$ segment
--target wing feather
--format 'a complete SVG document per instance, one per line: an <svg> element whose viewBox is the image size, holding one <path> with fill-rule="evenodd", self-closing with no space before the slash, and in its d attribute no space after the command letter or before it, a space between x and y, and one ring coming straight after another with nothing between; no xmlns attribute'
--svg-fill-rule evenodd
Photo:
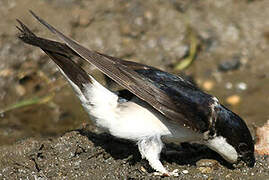
<svg viewBox="0 0 269 180"><path fill-rule="evenodd" d="M145 101L158 111L168 118L169 121L176 123L200 132L207 131L210 125L209 114L213 112L210 106L212 103L212 96L204 93L190 83L179 77L146 65L128 61L113 57L97 52L89 50L57 30L42 19L30 11L35 18L42 24L45 26L66 44L58 43L57 46L60 51L62 46L65 51L67 45L70 49L70 51L98 68L102 72L112 79L117 83L131 92L141 99Z"/></svg>

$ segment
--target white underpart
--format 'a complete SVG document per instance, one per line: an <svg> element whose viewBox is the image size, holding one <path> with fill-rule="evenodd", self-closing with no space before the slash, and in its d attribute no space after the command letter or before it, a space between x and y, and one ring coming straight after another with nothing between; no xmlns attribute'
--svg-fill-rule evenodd
<svg viewBox="0 0 269 180"><path fill-rule="evenodd" d="M178 175L177 171L169 172L163 166L159 159L163 144L160 137L165 137L166 140L177 142L185 142L191 140L198 140L201 136L182 126L170 124L164 117L159 114L140 100L136 99L132 101L118 101L118 96L107 89L90 76L92 82L84 85L85 90L82 92L80 88L69 79L67 77L61 69L61 71L67 79L81 101L82 105L96 125L104 129L114 136L130 140L137 142L142 158L146 158L153 169L161 173L164 173L168 175Z"/></svg>
<svg viewBox="0 0 269 180"><path fill-rule="evenodd" d="M210 140L208 140L208 142L206 144L208 147L217 152L226 160L229 162L233 163L237 161L238 157L238 155L234 147L232 146L228 143L227 142L225 138L221 136L218 136Z"/></svg>
<svg viewBox="0 0 269 180"><path fill-rule="evenodd" d="M67 77L62 70L61 71L70 83L80 100L82 105L96 125L106 130L112 135L117 137L136 141L142 157L147 159L152 168L161 173L164 173L168 175L177 175L177 172L168 172L159 160L160 153L163 147L162 138L167 141L176 143L193 141L198 142L202 142L202 135L194 132L184 127L177 124L173 124L144 103L135 99L132 101L118 101L118 96L107 89L90 76L92 82L84 85L85 90L82 93L81 89L69 79ZM209 140L205 143L208 147L217 152L226 160L233 163L237 161L238 155L235 149L229 144L227 142L225 138L219 136Z"/></svg>
<svg viewBox="0 0 269 180"><path fill-rule="evenodd" d="M101 127L109 131L113 135L117 137L133 140L137 141L144 138L159 135L163 135L170 134L168 129L159 119L159 118L152 113L147 109L132 101L128 101L121 103L118 102L118 96L104 87L92 78L92 84L85 85L86 91L84 94L88 100L88 102L82 102L83 106L99 127Z"/></svg>

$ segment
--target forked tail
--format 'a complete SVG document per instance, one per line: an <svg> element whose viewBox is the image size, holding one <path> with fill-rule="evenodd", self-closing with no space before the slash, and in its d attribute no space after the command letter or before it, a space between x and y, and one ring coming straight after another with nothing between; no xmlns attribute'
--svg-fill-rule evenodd
<svg viewBox="0 0 269 180"><path fill-rule="evenodd" d="M17 26L20 32L18 36L19 39L28 44L39 47L40 48L56 63L61 71L67 79L73 83L82 91L84 91L84 85L87 84L91 83L92 80L88 74L79 66L74 62L73 62L71 58L75 56L81 57L79 55L67 46L65 44L38 37L25 25L21 22L22 21L16 20L20 23L20 27Z"/></svg>

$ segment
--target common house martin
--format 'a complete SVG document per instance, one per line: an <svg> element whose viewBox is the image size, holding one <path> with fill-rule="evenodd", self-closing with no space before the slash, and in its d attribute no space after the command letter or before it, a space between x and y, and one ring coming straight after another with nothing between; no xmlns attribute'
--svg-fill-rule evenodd
<svg viewBox="0 0 269 180"><path fill-rule="evenodd" d="M147 159L151 167L155 170L157 174L169 176L178 176L177 170L169 171L163 166L160 160L160 154L163 147L163 141L174 142L178 143L185 142L196 142L207 146L211 149L218 153L226 160L231 163L235 163L242 159L249 167L254 166L255 162L253 140L250 132L246 124L238 115L231 111L219 102L217 98L202 91L191 83L181 77L158 69L150 66L117 58L88 49L66 36L42 19L30 11L33 16L42 24L58 37L63 43L41 38L30 31L28 27L18 20L20 33L18 37L25 43L41 48L56 64L75 92L85 110L96 125L105 130L113 136L129 140L136 142L142 157ZM125 93L111 91L95 80L91 75L87 73L77 64L71 58L78 57L93 65L123 88ZM128 98L122 94L128 94Z"/></svg>

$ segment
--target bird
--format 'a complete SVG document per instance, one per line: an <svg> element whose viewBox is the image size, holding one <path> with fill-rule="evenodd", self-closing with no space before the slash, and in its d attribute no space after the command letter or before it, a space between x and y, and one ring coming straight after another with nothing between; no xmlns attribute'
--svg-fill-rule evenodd
<svg viewBox="0 0 269 180"><path fill-rule="evenodd" d="M65 35L30 10L32 16L63 42L50 40L36 36L24 23L17 19L19 26L16 27L19 31L18 38L27 44L39 47L42 50L54 61L62 75L64 76L74 90L82 105L92 121L99 127L115 137L134 141L137 145L142 158L147 160L149 164L157 175L168 176L178 176L179 174L177 169L170 171L165 168L160 160L160 155L165 142L176 142L174 143L193 142L198 143L206 146L219 154L228 162L233 164L243 161L248 167L253 167L255 163L254 148L254 143L250 132L244 120L238 115L220 103L218 99L214 96L204 92L192 83L177 75L172 74L151 66L110 56L93 50L88 49L69 37ZM73 60L72 57L77 57L94 66L124 89L120 91L113 91L99 83L93 76L88 73Z"/></svg>

